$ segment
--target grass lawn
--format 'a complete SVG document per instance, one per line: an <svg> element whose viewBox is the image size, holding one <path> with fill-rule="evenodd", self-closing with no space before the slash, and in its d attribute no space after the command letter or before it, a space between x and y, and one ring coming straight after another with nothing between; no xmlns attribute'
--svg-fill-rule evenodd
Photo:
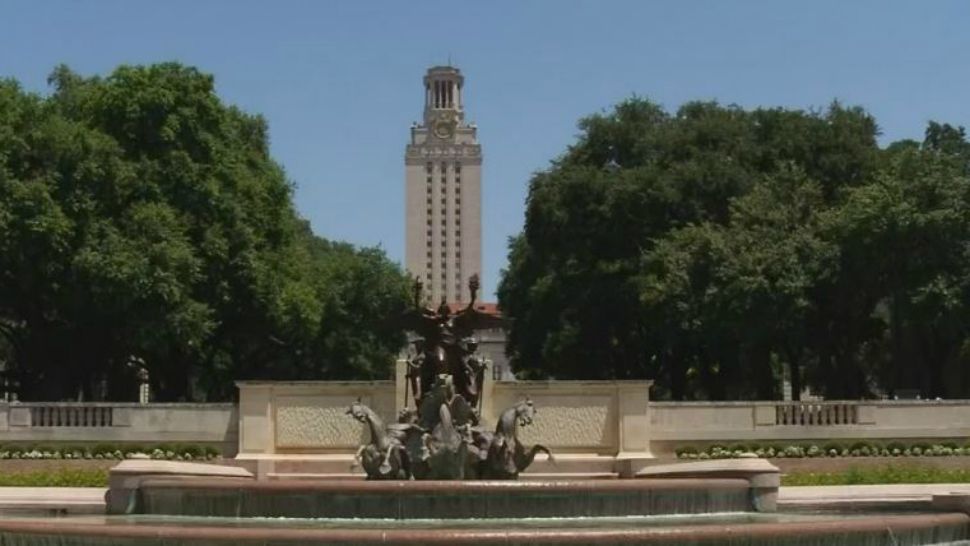
<svg viewBox="0 0 970 546"><path fill-rule="evenodd" d="M17 472L6 472L0 471L0 487L108 487L108 469L57 468L52 470Z"/></svg>
<svg viewBox="0 0 970 546"><path fill-rule="evenodd" d="M782 476L782 486L845 485L882 484L960 483L970 483L970 469L958 469L938 468L909 464L896 464L876 467L854 468L838 472L793 472Z"/></svg>

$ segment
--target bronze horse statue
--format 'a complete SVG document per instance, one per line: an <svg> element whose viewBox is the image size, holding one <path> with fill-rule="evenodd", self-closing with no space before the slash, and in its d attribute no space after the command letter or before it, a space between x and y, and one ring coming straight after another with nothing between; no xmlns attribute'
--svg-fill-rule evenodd
<svg viewBox="0 0 970 546"><path fill-rule="evenodd" d="M360 446L355 455L355 462L363 467L369 479L408 479L411 475L411 462L405 444L409 435L416 432L421 433L420 427L412 424L395 424L388 427L377 414L358 399L350 407L346 413L367 426L370 432L370 442Z"/></svg>
<svg viewBox="0 0 970 546"><path fill-rule="evenodd" d="M532 424L536 411L532 402L527 398L502 413L494 433L488 443L487 452L481 473L483 478L490 479L514 479L532 463L536 455L540 452L544 452L552 463L556 462L552 453L547 447L537 443L527 450L518 438L518 427Z"/></svg>

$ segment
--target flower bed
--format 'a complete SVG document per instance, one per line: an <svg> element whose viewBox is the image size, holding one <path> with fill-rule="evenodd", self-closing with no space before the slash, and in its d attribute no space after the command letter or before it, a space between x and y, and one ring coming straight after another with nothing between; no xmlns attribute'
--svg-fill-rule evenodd
<svg viewBox="0 0 970 546"><path fill-rule="evenodd" d="M144 445L122 444L74 445L6 445L0 446L0 460L35 459L70 460L74 459L109 460L120 460L147 456L153 459L196 461L212 460L220 456L219 450L209 446L178 444L162 444Z"/></svg>
<svg viewBox="0 0 970 546"><path fill-rule="evenodd" d="M848 444L833 442L822 444L792 444L748 445L740 444L728 446L722 445L714 445L704 448L686 446L675 449L675 453L678 459L718 459L748 457L752 455L762 458L846 457L909 457L938 456L970 456L970 444L960 446L954 443L931 444L923 443L905 444L898 442L883 444L861 441Z"/></svg>

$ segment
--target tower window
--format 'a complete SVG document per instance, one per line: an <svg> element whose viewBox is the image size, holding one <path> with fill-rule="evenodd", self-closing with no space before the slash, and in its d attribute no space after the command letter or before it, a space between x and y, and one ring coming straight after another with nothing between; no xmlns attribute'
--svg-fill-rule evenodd
<svg viewBox="0 0 970 546"><path fill-rule="evenodd" d="M445 258L447 256L447 252L444 250L442 250L441 253L442 258Z"/></svg>
<svg viewBox="0 0 970 546"><path fill-rule="evenodd" d="M430 261L426 263L426 267L429 271L432 267L432 261L431 263Z"/></svg>
<svg viewBox="0 0 970 546"><path fill-rule="evenodd" d="M460 218L456 218L455 221L456 226L460 226Z"/></svg>
<svg viewBox="0 0 970 546"><path fill-rule="evenodd" d="M426 182L429 184L432 183L432 176L430 175L429 174L426 178Z"/></svg>
<svg viewBox="0 0 970 546"><path fill-rule="evenodd" d="M432 246L432 242L429 238L426 242L426 245L429 249Z"/></svg>
<svg viewBox="0 0 970 546"><path fill-rule="evenodd" d="M441 198L441 204L446 204L446 198L442 197L444 198Z"/></svg>
<svg viewBox="0 0 970 546"><path fill-rule="evenodd" d="M433 166L434 165L430 162L427 162L426 165L426 173L431 173Z"/></svg>
<svg viewBox="0 0 970 546"><path fill-rule="evenodd" d="M458 237L460 237L460 230L456 230L455 232L455 236Z"/></svg>
<svg viewBox="0 0 970 546"><path fill-rule="evenodd" d="M443 229L441 232L442 237L446 237L446 230Z"/></svg>
<svg viewBox="0 0 970 546"><path fill-rule="evenodd" d="M428 197L427 200L426 199L428 205L432 204L432 200L431 197Z"/></svg>
<svg viewBox="0 0 970 546"><path fill-rule="evenodd" d="M432 275L430 272L426 274L426 278L430 281L432 279Z"/></svg>
<svg viewBox="0 0 970 546"><path fill-rule="evenodd" d="M429 217L429 219L427 219L426 224L427 222L427 226L431 226L432 225L432 221Z"/></svg>
<svg viewBox="0 0 970 546"><path fill-rule="evenodd" d="M431 230L427 230L427 236L430 237L431 237L432 233L431 234ZM430 245L430 242L429 243Z"/></svg>
<svg viewBox="0 0 970 546"><path fill-rule="evenodd" d="M427 258L431 258L432 257L432 253L429 249L429 251L427 251Z"/></svg>
<svg viewBox="0 0 970 546"><path fill-rule="evenodd" d="M442 163L440 169L443 177L446 172L447 172L447 165L446 163Z"/></svg>

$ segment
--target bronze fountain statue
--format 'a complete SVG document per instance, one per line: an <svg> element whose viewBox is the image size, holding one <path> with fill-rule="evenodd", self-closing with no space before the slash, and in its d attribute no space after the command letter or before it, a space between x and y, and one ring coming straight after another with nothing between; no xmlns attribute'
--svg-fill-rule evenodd
<svg viewBox="0 0 970 546"><path fill-rule="evenodd" d="M486 362L476 354L477 347L474 332L488 324L488 316L476 310L474 306L479 286L478 276L469 279L470 303L454 315L445 301L435 310L421 305L422 282L416 280L414 286L414 308L403 316L403 327L421 336L414 342L416 354L407 361L406 392L413 393L414 408L405 407L401 412L398 423L387 425L371 410L358 401L346 412L370 428L370 442L360 447L356 457L370 479L515 479L531 463L538 452L545 452L553 461L551 451L539 444L528 449L518 440L518 426L531 425L535 412L532 402L526 399L503 412L493 432L484 424L480 415Z"/></svg>

